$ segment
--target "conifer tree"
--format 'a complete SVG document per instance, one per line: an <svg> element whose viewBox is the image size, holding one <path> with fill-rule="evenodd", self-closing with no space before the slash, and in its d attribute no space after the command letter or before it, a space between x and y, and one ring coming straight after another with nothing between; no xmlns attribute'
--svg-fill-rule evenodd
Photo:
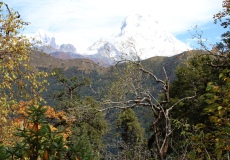
<svg viewBox="0 0 230 160"><path fill-rule="evenodd" d="M121 150L124 159L132 159L141 155L141 151L143 146L144 140L144 129L143 129L138 121L137 116L136 118L135 113L131 108L127 108L129 109L122 110L119 115L117 121L117 131L118 137L122 137L121 138L124 143L119 147Z"/></svg>

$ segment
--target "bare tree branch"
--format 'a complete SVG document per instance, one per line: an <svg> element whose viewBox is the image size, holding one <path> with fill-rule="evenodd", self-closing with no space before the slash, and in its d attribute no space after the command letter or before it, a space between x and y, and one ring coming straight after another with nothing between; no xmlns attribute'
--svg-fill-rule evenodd
<svg viewBox="0 0 230 160"><path fill-rule="evenodd" d="M170 106L168 106L170 101L169 91L169 84L170 86L169 78L166 71L164 67L163 66L164 80L160 79L154 74L150 71L143 68L141 64L137 62L138 63L134 63L138 69L139 70L143 73L146 74L156 82L160 84L162 86L161 89L162 97L158 100L154 97L149 89L142 88L134 83L133 83L132 79L129 83L128 81L130 87L131 84L132 91L136 98L127 100L125 101L121 101L115 102L111 100L104 101L103 104L104 106L108 105L112 106L101 109L97 109L96 111L101 112L112 109L125 109L137 107L151 107L152 110L154 114L154 121L152 122L153 134L151 138L149 139L148 146L152 146L152 154L156 153L159 159L163 160L165 157L168 150L170 139L173 132L172 125L172 121L170 117L171 115L171 110L182 101L194 98L196 97L196 95L183 98L177 101L177 102ZM156 155L151 155L156 158ZM155 151L154 149L155 146Z"/></svg>

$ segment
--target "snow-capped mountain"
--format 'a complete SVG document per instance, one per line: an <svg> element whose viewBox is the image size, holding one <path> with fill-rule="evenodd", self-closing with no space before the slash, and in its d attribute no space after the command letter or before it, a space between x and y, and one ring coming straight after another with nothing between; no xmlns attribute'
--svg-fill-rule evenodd
<svg viewBox="0 0 230 160"><path fill-rule="evenodd" d="M76 53L76 47L75 49L74 45L70 44L62 44L59 49L59 50L63 52L67 52Z"/></svg>
<svg viewBox="0 0 230 160"><path fill-rule="evenodd" d="M102 65L113 65L115 61L120 59L121 54L111 42L104 40L101 38L100 40L96 42L91 46L88 49L88 55L86 55L86 57Z"/></svg>
<svg viewBox="0 0 230 160"><path fill-rule="evenodd" d="M108 39L104 39L102 38L89 47L86 53L77 54L76 48L71 44L67 44L57 45L55 41L54 35L46 31L42 30L38 30L35 35L36 39L41 41L41 44L37 46L41 50L54 56L58 58L65 57L62 59L78 58L87 58L97 62L102 65L113 65L118 61L123 59L142 60L153 57L158 56L172 56L183 52L192 49L182 42L175 38L172 34L165 31L155 18L148 15L133 14L127 17L122 23L120 28Z"/></svg>
<svg viewBox="0 0 230 160"><path fill-rule="evenodd" d="M154 18L149 15L145 16L137 14L135 14L127 17L123 22L121 26L119 31L111 36L110 40L105 40L101 39L88 48L88 53L94 54L94 57L106 57L107 61L110 57L111 60L107 62L110 64L115 60L120 60L122 55L123 58L134 59L140 58L141 59L145 59L156 56L172 56L181 53L190 49L192 49L182 42L177 39L170 33L166 32L158 22Z"/></svg>
<svg viewBox="0 0 230 160"><path fill-rule="evenodd" d="M56 44L55 35L49 32L42 29L38 29L33 36L39 43L36 44L36 47L38 47L38 49L50 54L51 53L63 52L66 53L73 54L77 52L75 46L71 44L62 44L60 45Z"/></svg>
<svg viewBox="0 0 230 160"><path fill-rule="evenodd" d="M34 35L34 37L38 42L39 40L39 44L37 44L37 47L39 47L39 49L42 49L51 53L56 50L59 49L59 46L56 44L55 39L53 34L41 29L40 29L36 31Z"/></svg>

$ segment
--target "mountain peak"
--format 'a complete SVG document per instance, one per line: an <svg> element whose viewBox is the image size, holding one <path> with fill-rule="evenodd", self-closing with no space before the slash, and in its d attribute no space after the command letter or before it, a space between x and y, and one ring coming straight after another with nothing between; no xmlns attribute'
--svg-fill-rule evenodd
<svg viewBox="0 0 230 160"><path fill-rule="evenodd" d="M90 47L88 51L92 51L93 48L94 53L100 57L107 55L108 56L112 54L108 53L111 52L114 57L120 57L126 55L125 58L130 59L128 58L135 59L145 59L157 56L172 56L181 53L190 49L192 49L182 42L177 39L172 34L165 31L156 18L149 15L137 14L132 14L125 18L125 19L122 23L120 29L117 33L113 34L109 40L104 41L100 40L96 42ZM112 46L108 52L107 42ZM136 55L136 58L133 56ZM116 56L114 54L118 54Z"/></svg>
<svg viewBox="0 0 230 160"><path fill-rule="evenodd" d="M74 45L70 44L63 44L61 45L59 50L63 52L67 52L76 53L76 47L75 49Z"/></svg>
<svg viewBox="0 0 230 160"><path fill-rule="evenodd" d="M52 47L50 48L55 49L58 47L57 45L53 34L49 32L42 29L38 29L35 33L34 37L38 40L41 41L41 45L43 46L47 45L46 46Z"/></svg>
<svg viewBox="0 0 230 160"><path fill-rule="evenodd" d="M32 36L33 37L37 40L41 42L35 45L37 47L44 52L48 53L48 54L56 52L62 52L77 53L77 51L74 45L67 43L69 44L64 44L58 45L56 44L55 35L49 32L42 29L38 29Z"/></svg>
<svg viewBox="0 0 230 160"><path fill-rule="evenodd" d="M137 27L145 27L158 25L158 21L155 18L148 14L145 15L141 14L132 14L128 16L127 16L123 22L122 24L122 28L124 28L124 24L125 26L129 25Z"/></svg>
<svg viewBox="0 0 230 160"><path fill-rule="evenodd" d="M150 32L153 30L163 31L162 28L159 23L158 20L150 15L146 14L147 15L137 14L132 14L128 16L127 16L123 22L122 22L120 30L120 31L121 32L116 35L117 37L126 34L130 35L131 34L140 32L143 33L143 31Z"/></svg>

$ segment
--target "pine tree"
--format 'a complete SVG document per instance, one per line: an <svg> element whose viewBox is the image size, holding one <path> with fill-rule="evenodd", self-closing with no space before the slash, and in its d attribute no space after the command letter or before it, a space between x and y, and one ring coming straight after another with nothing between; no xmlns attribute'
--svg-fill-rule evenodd
<svg viewBox="0 0 230 160"><path fill-rule="evenodd" d="M134 159L138 157L141 157L141 151L143 146L144 140L144 129L143 129L138 121L137 117L135 115L134 111L130 108L129 108L120 112L120 113L117 120L117 131L118 137L122 137L121 138L124 143L120 143L124 145L119 146L119 148L121 151L123 159Z"/></svg>

